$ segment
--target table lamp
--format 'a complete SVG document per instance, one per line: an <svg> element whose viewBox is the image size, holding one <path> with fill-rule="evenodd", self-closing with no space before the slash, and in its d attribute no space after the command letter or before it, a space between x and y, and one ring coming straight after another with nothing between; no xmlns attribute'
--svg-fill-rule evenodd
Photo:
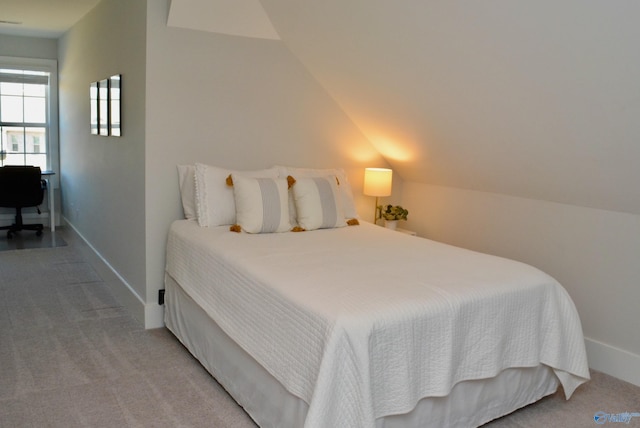
<svg viewBox="0 0 640 428"><path fill-rule="evenodd" d="M363 193L368 196L375 196L374 224L376 224L378 217L378 209L379 197L391 196L392 182L392 170L385 168L365 168L364 184Z"/></svg>

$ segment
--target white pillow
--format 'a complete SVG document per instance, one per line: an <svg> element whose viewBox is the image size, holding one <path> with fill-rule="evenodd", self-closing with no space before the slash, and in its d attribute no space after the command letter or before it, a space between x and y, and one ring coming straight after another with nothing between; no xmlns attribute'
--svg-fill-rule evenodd
<svg viewBox="0 0 640 428"><path fill-rule="evenodd" d="M296 178L292 188L297 214L297 224L306 230L312 230L324 228L330 228L343 227L347 225L342 207L340 195L337 183L334 176L321 177Z"/></svg>
<svg viewBox="0 0 640 428"><path fill-rule="evenodd" d="M179 177L179 185L183 209L185 218L191 220L197 218L196 207L195 176L195 165L177 165Z"/></svg>
<svg viewBox="0 0 640 428"><path fill-rule="evenodd" d="M286 179L278 178L250 178L232 173L236 210L236 221L243 231L250 233L264 233L285 232L291 229L288 207L288 184Z"/></svg>
<svg viewBox="0 0 640 428"><path fill-rule="evenodd" d="M231 225L236 223L236 209L233 188L227 185L226 179L232 174L246 176L244 177L276 178L278 173L275 168L251 171L237 171L196 163L195 183L196 185L196 209L198 222L201 227L212 227L224 225Z"/></svg>
<svg viewBox="0 0 640 428"><path fill-rule="evenodd" d="M274 166L278 171L278 176L284 178L291 176L297 178L332 176L337 177L339 188L340 199L344 213L346 219L359 219L355 206L352 189L345 172L343 168L334 168L320 169L278 166ZM294 220L296 218L295 205L292 197L290 200L290 213Z"/></svg>

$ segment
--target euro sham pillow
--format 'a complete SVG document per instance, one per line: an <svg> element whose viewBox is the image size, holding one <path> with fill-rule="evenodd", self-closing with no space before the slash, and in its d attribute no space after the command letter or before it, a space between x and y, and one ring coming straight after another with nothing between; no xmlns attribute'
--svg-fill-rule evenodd
<svg viewBox="0 0 640 428"><path fill-rule="evenodd" d="M291 190L293 194L297 218L297 225L305 230L313 230L327 228L343 227L347 225L345 218L338 186L334 176L327 176L325 177L315 177L301 178L293 177L295 180Z"/></svg>
<svg viewBox="0 0 640 428"><path fill-rule="evenodd" d="M227 225L231 225L236 223L236 208L233 188L227 184L227 178L232 175L256 178L277 178L278 172L275 168L249 171L241 171L233 170L197 163L195 164L195 178L196 210L198 222L201 227L211 227Z"/></svg>
<svg viewBox="0 0 640 428"><path fill-rule="evenodd" d="M248 233L276 233L289 231L292 227L289 220L288 199L288 184L286 179L278 178L251 178L236 174L232 174L236 211L236 224L244 231Z"/></svg>
<svg viewBox="0 0 640 428"><path fill-rule="evenodd" d="M184 215L186 219L191 220L197 219L195 183L195 165L177 165L179 180L179 186L180 192Z"/></svg>

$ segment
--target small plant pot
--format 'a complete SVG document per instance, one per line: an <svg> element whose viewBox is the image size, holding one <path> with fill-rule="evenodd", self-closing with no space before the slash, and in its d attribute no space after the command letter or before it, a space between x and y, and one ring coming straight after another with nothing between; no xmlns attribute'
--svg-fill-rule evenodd
<svg viewBox="0 0 640 428"><path fill-rule="evenodd" d="M385 223L385 227L393 230L397 229L398 220L385 220L384 225Z"/></svg>

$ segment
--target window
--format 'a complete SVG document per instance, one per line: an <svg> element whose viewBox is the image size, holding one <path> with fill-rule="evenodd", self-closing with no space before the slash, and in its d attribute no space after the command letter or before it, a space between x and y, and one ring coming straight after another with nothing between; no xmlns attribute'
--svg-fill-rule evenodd
<svg viewBox="0 0 640 428"><path fill-rule="evenodd" d="M31 67L24 66L20 67L4 63L0 57L0 165L32 165L39 166L44 170L53 169L51 153L52 128L50 122L52 101L50 96L51 72L41 66Z"/></svg>
<svg viewBox="0 0 640 428"><path fill-rule="evenodd" d="M18 137L15 135L13 135L9 134L8 136L10 137L12 150L13 152L17 152L20 151L20 146L18 141Z"/></svg>
<svg viewBox="0 0 640 428"><path fill-rule="evenodd" d="M33 153L41 153L40 148L40 135L34 135L32 136L33 148Z"/></svg>

